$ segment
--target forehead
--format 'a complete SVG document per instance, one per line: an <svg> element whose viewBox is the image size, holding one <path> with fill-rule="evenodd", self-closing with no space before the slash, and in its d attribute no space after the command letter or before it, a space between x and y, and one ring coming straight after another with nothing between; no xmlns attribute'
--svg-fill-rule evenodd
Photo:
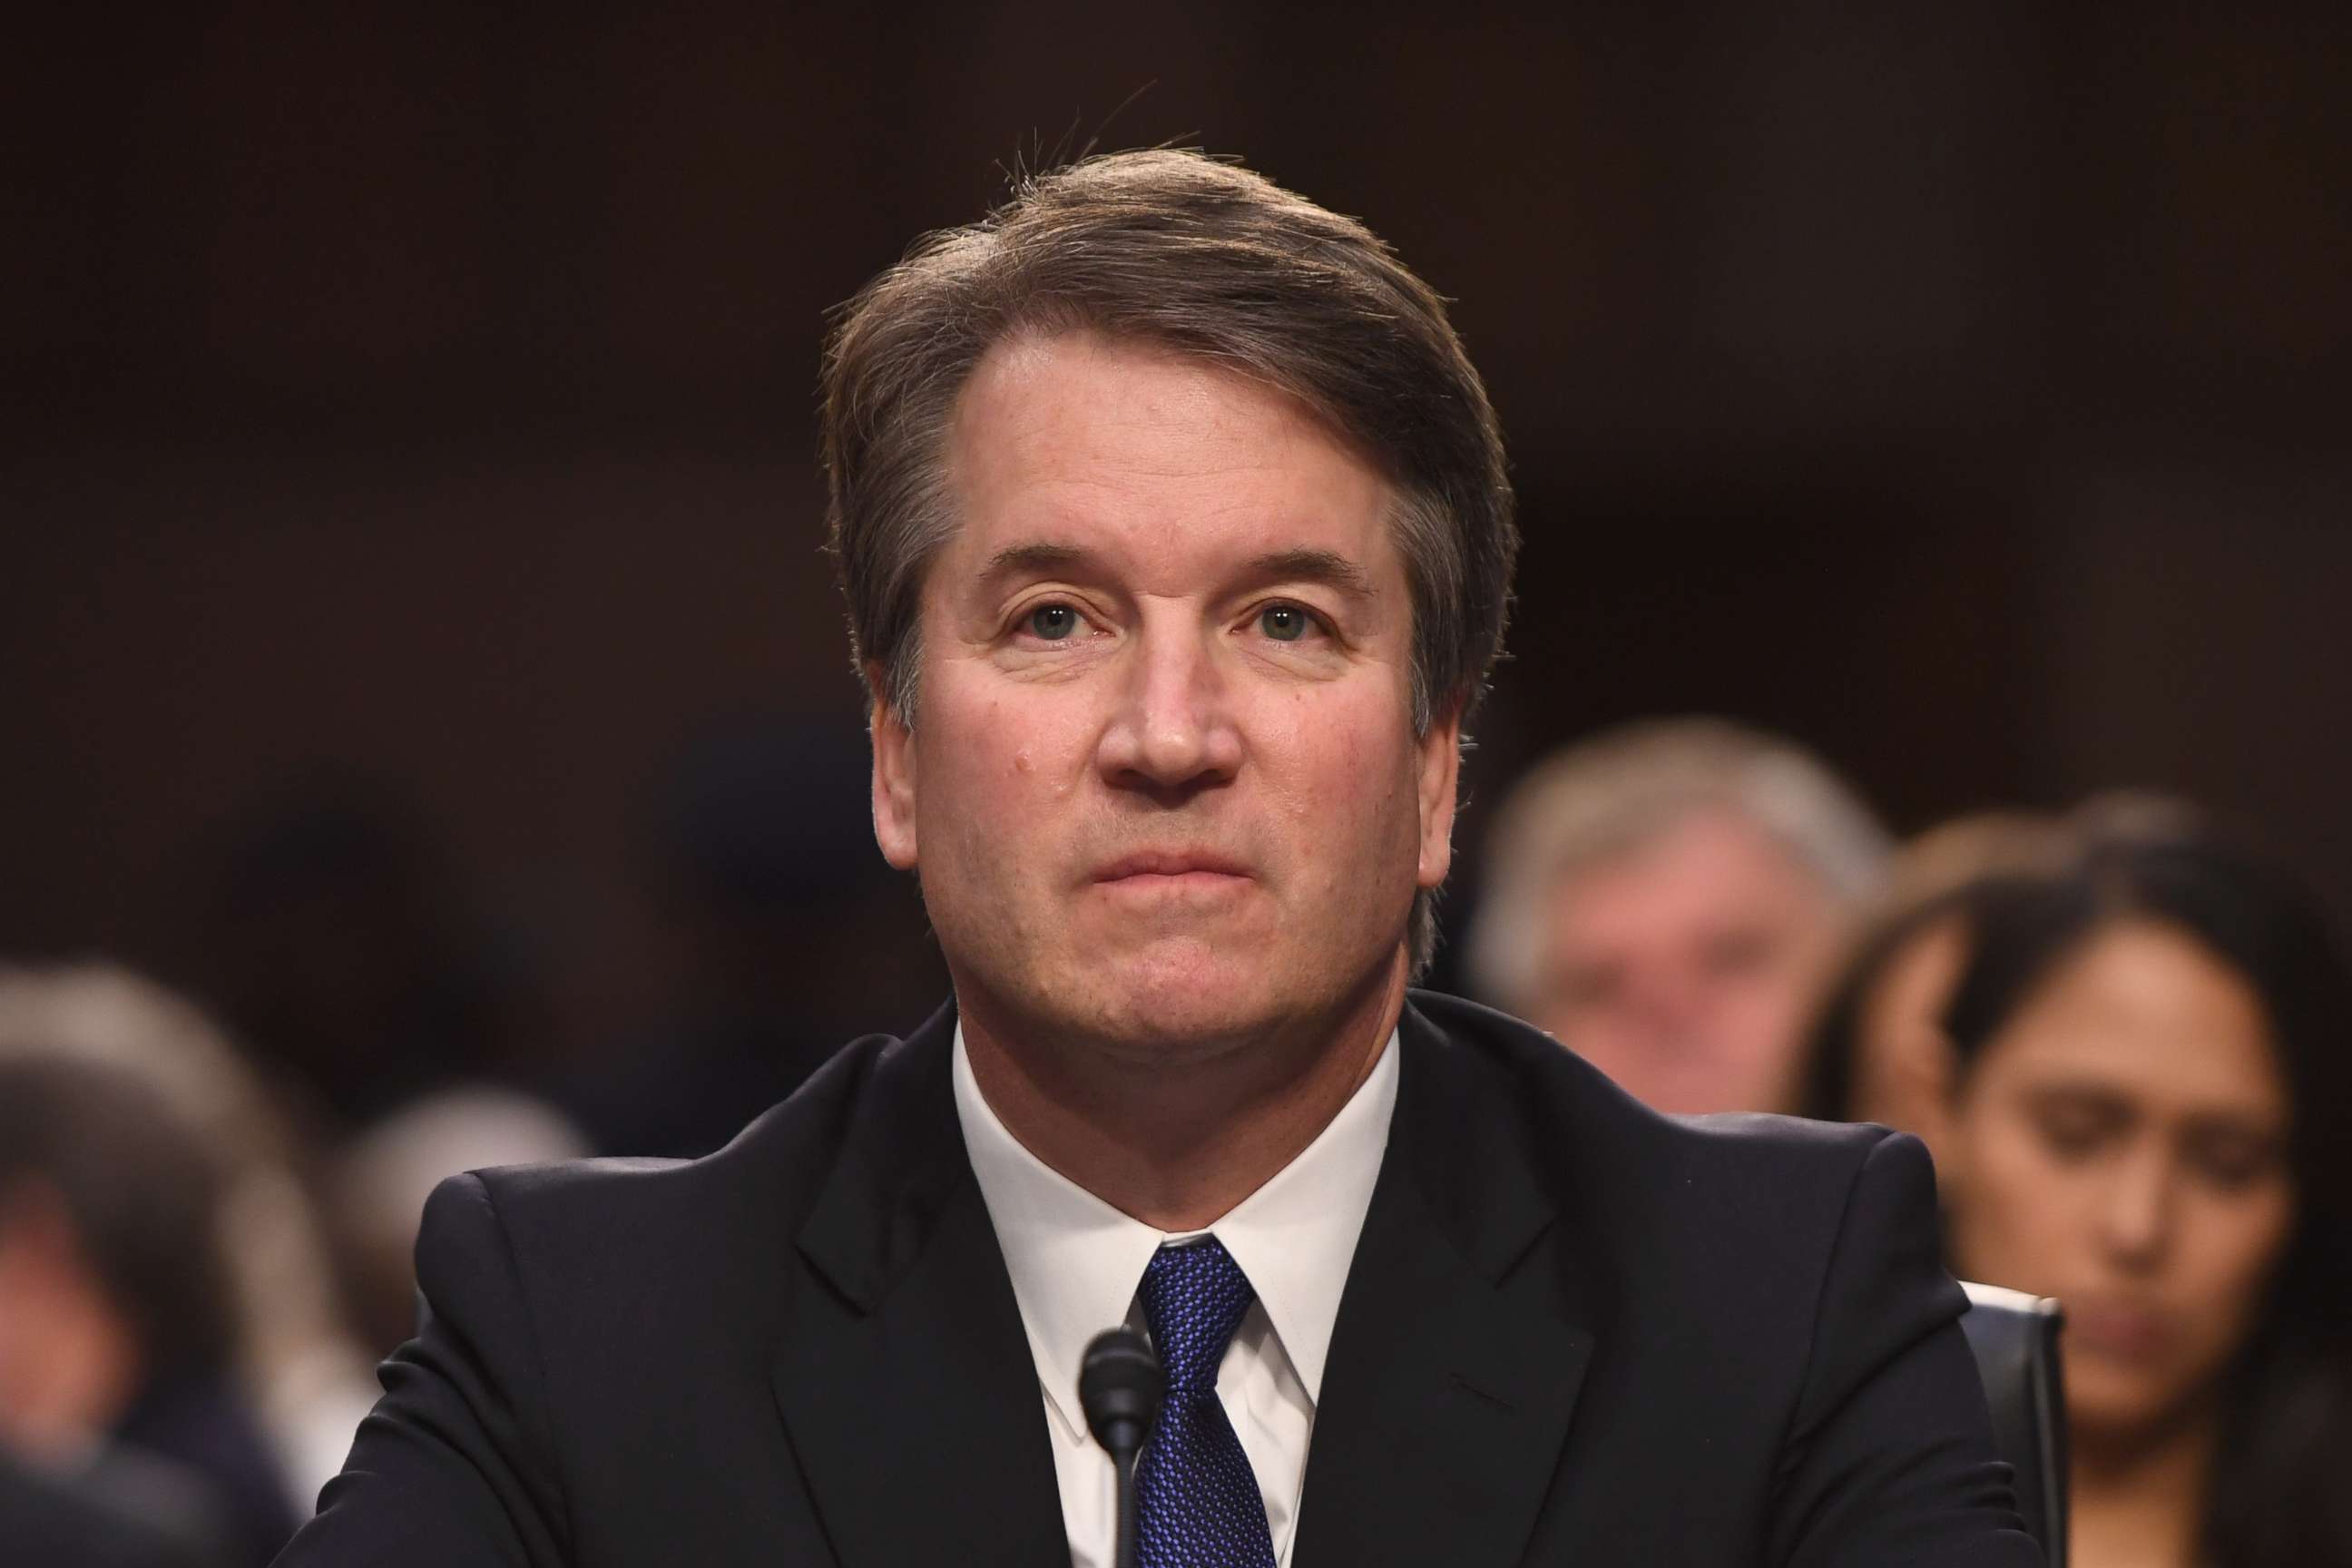
<svg viewBox="0 0 2352 1568"><path fill-rule="evenodd" d="M2103 931L2046 979L1990 1046L1984 1067L2002 1065L2021 1077L2091 1084L2135 1096L2154 1109L2232 1109L2283 1115L2287 1095L2263 1003L2249 983L2186 932L2152 921L2134 921Z"/></svg>
<svg viewBox="0 0 2352 1568"><path fill-rule="evenodd" d="M1013 337L983 355L959 399L948 440L949 476L960 521L950 552L983 558L1010 545L1048 542L1113 553L1166 582L1143 586L1181 592L1184 578L1230 550L1318 549L1343 554L1377 575L1384 566L1402 571L1387 525L1392 491L1381 473L1296 398L1233 372L1157 346L1084 332Z"/></svg>
<svg viewBox="0 0 2352 1568"><path fill-rule="evenodd" d="M1564 944L1602 944L1635 937L1666 937L1697 928L1733 923L1826 919L1832 907L1818 881L1769 834L1728 807L1708 807L1689 813L1616 850L1569 870L1556 883L1554 908L1557 931Z"/></svg>

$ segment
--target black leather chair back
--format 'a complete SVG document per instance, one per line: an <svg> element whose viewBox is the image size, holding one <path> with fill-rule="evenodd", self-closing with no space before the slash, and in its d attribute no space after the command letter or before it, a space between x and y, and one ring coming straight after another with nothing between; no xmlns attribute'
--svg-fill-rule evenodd
<svg viewBox="0 0 2352 1568"><path fill-rule="evenodd" d="M2018 1506L2030 1532L2041 1542L2049 1568L2063 1568L2067 1559L2067 1445L2059 1343L2063 1315L2057 1301L1986 1285L1964 1283L1971 1305L1960 1321L1979 1365L1990 1405L1999 1456L2012 1467Z"/></svg>

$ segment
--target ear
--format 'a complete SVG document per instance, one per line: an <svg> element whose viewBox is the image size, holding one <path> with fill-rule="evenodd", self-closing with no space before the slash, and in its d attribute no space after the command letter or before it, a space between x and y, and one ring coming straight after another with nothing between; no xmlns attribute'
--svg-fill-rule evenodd
<svg viewBox="0 0 2352 1568"><path fill-rule="evenodd" d="M1958 1109L1955 1097L1958 1088L1957 1050L1941 1029L1930 1026L1906 1054L1895 1089L1903 1101L1907 1119L1904 1125L1926 1144L1937 1169L1939 1186L1949 1192L1965 1182L1958 1140L1953 1134L1954 1119Z"/></svg>
<svg viewBox="0 0 2352 1568"><path fill-rule="evenodd" d="M868 689L877 694L873 700L869 725L873 754L871 801L876 838L887 862L899 870L912 870L917 865L916 799L917 761L915 735L883 692L887 690L879 665L868 664L866 670Z"/></svg>
<svg viewBox="0 0 2352 1568"><path fill-rule="evenodd" d="M1451 834L1455 814L1460 762L1462 703L1458 699L1445 707L1419 742L1418 798L1421 837L1417 880L1420 888L1433 890L1444 883L1451 868Z"/></svg>

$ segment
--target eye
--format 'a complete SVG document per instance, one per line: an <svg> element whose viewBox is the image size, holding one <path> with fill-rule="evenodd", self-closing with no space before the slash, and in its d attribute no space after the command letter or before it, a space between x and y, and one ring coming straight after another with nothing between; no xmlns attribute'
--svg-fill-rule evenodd
<svg viewBox="0 0 2352 1568"><path fill-rule="evenodd" d="M1293 605L1273 605L1265 607L1259 615L1260 628L1270 639L1282 642L1296 642L1305 637L1314 624L1307 612Z"/></svg>
<svg viewBox="0 0 2352 1568"><path fill-rule="evenodd" d="M2062 1160L2075 1161L2085 1159L2096 1151L2102 1140L2102 1129L2074 1119L2044 1119L2040 1128L2042 1142L2050 1152Z"/></svg>
<svg viewBox="0 0 2352 1568"><path fill-rule="evenodd" d="M1026 620L1027 630L1042 640L1052 641L1066 640L1078 629L1080 619L1076 608L1065 604L1050 603L1040 605L1031 612Z"/></svg>
<svg viewBox="0 0 2352 1568"><path fill-rule="evenodd" d="M2281 1163L2281 1151L2276 1142L2258 1135L2215 1130L2190 1136L2185 1152L2189 1164L2209 1184L2222 1192L2246 1189L2272 1173Z"/></svg>
<svg viewBox="0 0 2352 1568"><path fill-rule="evenodd" d="M2062 1162L2074 1163L2090 1159L2124 1131L2128 1117L2112 1105L2068 1097L2053 1097L2033 1107L2031 1121L2046 1152Z"/></svg>

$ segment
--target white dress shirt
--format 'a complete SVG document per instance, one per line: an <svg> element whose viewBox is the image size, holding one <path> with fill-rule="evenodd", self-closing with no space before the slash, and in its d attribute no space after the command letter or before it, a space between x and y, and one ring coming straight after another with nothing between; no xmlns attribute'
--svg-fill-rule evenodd
<svg viewBox="0 0 2352 1568"><path fill-rule="evenodd" d="M1238 1264L1257 1293L1219 1367L1218 1393L1265 1499L1276 1568L1286 1568L1296 1531L1308 1444L1336 1314L1387 1142L1399 1078L1398 1044L1393 1033L1371 1073L1323 1131L1285 1168L1205 1231L1164 1233L1120 1212L1044 1163L1013 1136L981 1094L959 1026L953 1047L953 1088L963 1138L1006 1264L1038 1372L1074 1568L1109 1568L1116 1524L1116 1478L1109 1458L1091 1438L1078 1403L1077 1384L1084 1349L1096 1333L1121 1321L1143 1322L1138 1290L1148 1262L1161 1244L1213 1233Z"/></svg>

